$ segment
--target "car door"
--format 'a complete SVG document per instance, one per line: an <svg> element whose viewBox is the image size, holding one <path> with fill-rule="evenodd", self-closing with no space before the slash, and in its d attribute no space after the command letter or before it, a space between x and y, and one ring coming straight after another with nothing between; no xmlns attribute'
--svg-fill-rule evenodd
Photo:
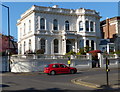
<svg viewBox="0 0 120 92"><path fill-rule="evenodd" d="M64 64L60 64L60 67L61 73L68 73L69 72L69 68L65 65Z"/></svg>
<svg viewBox="0 0 120 92"><path fill-rule="evenodd" d="M52 70L54 70L57 74L61 72L60 70L60 66L57 64L53 64L52 66Z"/></svg>

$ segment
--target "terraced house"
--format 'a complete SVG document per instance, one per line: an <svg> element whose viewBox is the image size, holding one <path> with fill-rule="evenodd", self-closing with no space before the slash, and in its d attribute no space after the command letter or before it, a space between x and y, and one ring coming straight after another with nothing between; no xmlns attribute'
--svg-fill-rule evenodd
<svg viewBox="0 0 120 92"><path fill-rule="evenodd" d="M77 9L69 9L59 8L58 5L54 5L53 7L46 7L33 5L31 8L21 15L21 18L17 21L18 33L18 50L19 54L23 54L27 51L29 50L35 52L40 49L43 49L45 53L43 54L47 54L51 55L54 54L63 55L68 52L72 50L73 51L78 52L80 48L83 48L87 46L92 48L89 48L93 50L99 49L99 45L101 37L100 28L100 20L101 16L98 14L100 13L93 10L81 8Z"/></svg>

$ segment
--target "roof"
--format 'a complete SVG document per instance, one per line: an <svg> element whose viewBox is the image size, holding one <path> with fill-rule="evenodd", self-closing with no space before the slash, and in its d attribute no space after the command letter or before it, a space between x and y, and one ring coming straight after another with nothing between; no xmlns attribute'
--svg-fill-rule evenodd
<svg viewBox="0 0 120 92"><path fill-rule="evenodd" d="M106 45L111 42L108 42L110 41L105 40L101 40L99 45Z"/></svg>

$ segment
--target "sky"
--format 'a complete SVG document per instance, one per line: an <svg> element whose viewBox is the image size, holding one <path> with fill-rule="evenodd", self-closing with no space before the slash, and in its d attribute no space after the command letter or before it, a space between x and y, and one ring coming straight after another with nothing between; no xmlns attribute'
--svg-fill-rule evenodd
<svg viewBox="0 0 120 92"><path fill-rule="evenodd" d="M17 20L20 19L21 14L22 14L27 10L30 8L31 8L32 5L44 6L48 7L52 7L54 5L59 5L59 8L61 8L74 9L83 8L95 10L98 12L100 12L100 16L102 16L101 20L100 18L101 21L107 19L105 18L109 18L113 17L118 16L119 12L118 14L118 2L3 2L1 3L9 7L10 9L10 35L12 35L16 40L17 38L17 28L16 23L17 25ZM8 27L7 29L8 25L7 26L8 22L7 17L8 12L7 14L7 8L3 7L0 6L0 13L2 13L2 26L0 26L0 30L2 30L2 33L6 35L8 34Z"/></svg>

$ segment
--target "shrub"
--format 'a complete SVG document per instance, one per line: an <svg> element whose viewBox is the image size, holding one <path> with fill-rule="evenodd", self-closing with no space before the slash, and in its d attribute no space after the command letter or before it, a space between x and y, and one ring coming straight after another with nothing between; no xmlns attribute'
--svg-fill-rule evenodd
<svg viewBox="0 0 120 92"><path fill-rule="evenodd" d="M120 55L120 51L116 51L113 53L118 54Z"/></svg>
<svg viewBox="0 0 120 92"><path fill-rule="evenodd" d="M65 54L66 55L75 55L77 53L75 52L71 51Z"/></svg>
<svg viewBox="0 0 120 92"><path fill-rule="evenodd" d="M36 54L44 54L44 50L42 49L40 49L36 51Z"/></svg>
<svg viewBox="0 0 120 92"><path fill-rule="evenodd" d="M86 53L90 51L91 47L87 46L85 47L84 48L84 52L86 52Z"/></svg>
<svg viewBox="0 0 120 92"><path fill-rule="evenodd" d="M24 53L26 54L36 54L32 52L34 51L29 50Z"/></svg>

